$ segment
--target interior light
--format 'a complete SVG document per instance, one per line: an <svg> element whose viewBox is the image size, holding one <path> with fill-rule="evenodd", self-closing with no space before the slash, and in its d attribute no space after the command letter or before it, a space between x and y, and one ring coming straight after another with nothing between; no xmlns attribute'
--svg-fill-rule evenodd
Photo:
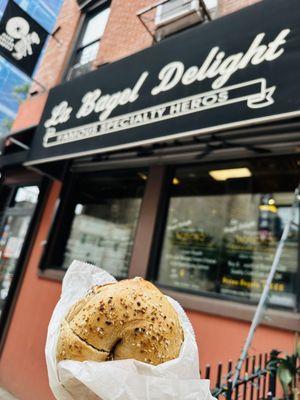
<svg viewBox="0 0 300 400"><path fill-rule="evenodd" d="M137 174L141 179L146 180L147 180L147 176L141 172L140 172Z"/></svg>
<svg viewBox="0 0 300 400"><path fill-rule="evenodd" d="M180 269L179 271L179 275L182 279L185 275L185 270L184 269Z"/></svg>
<svg viewBox="0 0 300 400"><path fill-rule="evenodd" d="M276 199L272 198L268 200L268 204L270 205L274 205L275 204L275 200Z"/></svg>
<svg viewBox="0 0 300 400"><path fill-rule="evenodd" d="M174 177L172 181L173 184L175 185L179 185L180 181L178 178Z"/></svg>
<svg viewBox="0 0 300 400"><path fill-rule="evenodd" d="M81 204L77 204L75 208L75 214L78 215L82 214L83 209L83 205Z"/></svg>
<svg viewBox="0 0 300 400"><path fill-rule="evenodd" d="M244 178L252 176L251 172L248 168L244 167L242 168L237 168L227 169L215 170L209 171L209 175L214 179L218 181L224 181L228 179Z"/></svg>

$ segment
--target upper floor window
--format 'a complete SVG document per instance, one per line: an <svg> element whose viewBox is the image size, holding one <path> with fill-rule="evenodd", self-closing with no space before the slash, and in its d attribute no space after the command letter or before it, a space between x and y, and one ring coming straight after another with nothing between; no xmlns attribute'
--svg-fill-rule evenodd
<svg viewBox="0 0 300 400"><path fill-rule="evenodd" d="M205 0L203 3L199 0L168 0L159 5L158 5L155 18L156 34L156 39L159 40L163 38L188 27L207 20L209 15L211 19L215 18L217 10L218 0ZM205 9L203 6L204 3Z"/></svg>
<svg viewBox="0 0 300 400"><path fill-rule="evenodd" d="M72 79L82 74L91 70L92 63L95 59L98 53L100 42L103 36L110 12L110 7L101 8L86 14L81 33L80 33L73 58L73 62L68 74L67 79Z"/></svg>

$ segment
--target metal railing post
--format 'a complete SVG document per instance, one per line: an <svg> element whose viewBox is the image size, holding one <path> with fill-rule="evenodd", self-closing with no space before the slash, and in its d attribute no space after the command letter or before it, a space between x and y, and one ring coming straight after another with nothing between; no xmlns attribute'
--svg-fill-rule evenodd
<svg viewBox="0 0 300 400"><path fill-rule="evenodd" d="M227 400L231 400L232 396L232 381L230 380L228 380L227 384L226 399Z"/></svg>
<svg viewBox="0 0 300 400"><path fill-rule="evenodd" d="M276 393L276 380L277 370L275 370L271 369L270 372L269 378L269 382L268 399L271 394L271 398L275 397ZM276 358L276 354L275 356L271 351L270 357L270 361L274 360Z"/></svg>

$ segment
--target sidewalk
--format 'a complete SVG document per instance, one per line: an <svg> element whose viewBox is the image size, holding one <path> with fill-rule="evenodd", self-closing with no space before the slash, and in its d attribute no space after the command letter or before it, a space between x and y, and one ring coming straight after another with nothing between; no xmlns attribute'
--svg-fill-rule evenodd
<svg viewBox="0 0 300 400"><path fill-rule="evenodd" d="M0 389L0 400L17 400L14 396L7 392L5 389L1 388Z"/></svg>

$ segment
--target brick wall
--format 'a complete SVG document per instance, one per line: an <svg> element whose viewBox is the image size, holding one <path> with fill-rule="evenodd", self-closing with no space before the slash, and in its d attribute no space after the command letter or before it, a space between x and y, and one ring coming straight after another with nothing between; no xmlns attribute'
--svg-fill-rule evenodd
<svg viewBox="0 0 300 400"><path fill-rule="evenodd" d="M218 14L219 16L223 16L239 10L240 9L251 5L262 0L219 0L219 5Z"/></svg>
<svg viewBox="0 0 300 400"><path fill-rule="evenodd" d="M51 37L47 46L44 57L36 74L35 79L48 89L56 85L60 82L65 66L71 51L73 39L77 32L77 27L79 23L80 13L76 0L65 0L60 11L54 30L55 34L55 39ZM31 88L31 92L36 91L41 92L41 88L34 83Z"/></svg>
<svg viewBox="0 0 300 400"><path fill-rule="evenodd" d="M97 66L101 64L114 61L132 54L152 45L153 41L152 36L147 31L141 22L136 13L143 8L153 3L153 0L113 0L111 6L111 11L108 23L99 49L99 53L95 63Z"/></svg>

